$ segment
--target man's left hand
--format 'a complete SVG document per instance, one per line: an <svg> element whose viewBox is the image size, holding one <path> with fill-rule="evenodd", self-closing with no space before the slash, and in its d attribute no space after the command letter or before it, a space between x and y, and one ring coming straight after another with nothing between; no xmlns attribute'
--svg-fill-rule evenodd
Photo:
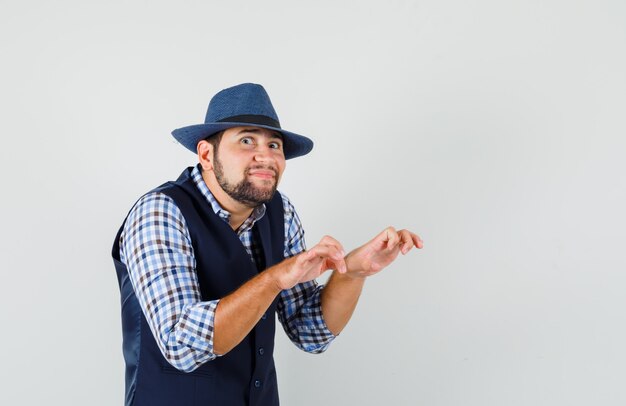
<svg viewBox="0 0 626 406"><path fill-rule="evenodd" d="M364 278L379 272L393 262L397 257L399 253L406 254L414 247L423 248L423 243L419 236L405 229L397 231L392 227L388 227L370 241L362 246L354 250L347 255L345 259L348 271L346 275L351 277Z"/></svg>

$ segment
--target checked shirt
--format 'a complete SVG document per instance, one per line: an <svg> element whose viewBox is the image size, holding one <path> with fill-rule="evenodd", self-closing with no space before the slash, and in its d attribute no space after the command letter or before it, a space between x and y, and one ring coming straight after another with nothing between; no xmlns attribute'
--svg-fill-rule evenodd
<svg viewBox="0 0 626 406"><path fill-rule="evenodd" d="M171 364L180 370L188 372L217 357L213 352L214 313L220 300L202 301L195 269L196 265L190 236L183 216L173 200L163 193L152 192L145 195L138 201L129 214L120 237L120 259L126 266L139 304L162 353ZM326 349L334 337L325 324L322 316L320 296L323 285L310 281L281 292L277 306L278 318L291 341L305 352L319 353ZM305 250L304 232L299 218L293 206L283 194L285 240L284 257L292 257ZM256 262L261 249L253 235L252 227L265 213L265 204L255 208L251 216L235 231L250 256L251 261ZM193 181L217 215L228 223L230 214L221 207L208 188L197 165L192 172Z"/></svg>

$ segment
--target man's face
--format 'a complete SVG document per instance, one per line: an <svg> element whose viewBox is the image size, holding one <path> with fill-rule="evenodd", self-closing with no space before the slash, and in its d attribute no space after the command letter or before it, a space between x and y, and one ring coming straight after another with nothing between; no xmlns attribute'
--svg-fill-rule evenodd
<svg viewBox="0 0 626 406"><path fill-rule="evenodd" d="M217 181L221 188L233 199L249 207L255 207L270 200L274 194L286 165L283 150L283 142L280 134L274 131L255 127L235 127L225 131L217 148L214 149L213 160L213 170Z"/></svg>

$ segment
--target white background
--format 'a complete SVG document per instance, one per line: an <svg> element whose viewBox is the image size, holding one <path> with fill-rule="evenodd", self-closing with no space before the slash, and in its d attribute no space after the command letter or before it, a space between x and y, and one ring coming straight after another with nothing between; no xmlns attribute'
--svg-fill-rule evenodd
<svg viewBox="0 0 626 406"><path fill-rule="evenodd" d="M121 405L123 388L119 293L109 249L116 231L135 198L195 163L196 158L171 138L171 129L202 122L209 99L217 91L241 82L262 82L272 98L284 128L310 136L317 144L310 155L289 162L281 189L298 207L311 246L328 233L353 249L389 225L413 230L422 236L426 247L402 258L368 282L352 323L323 356L300 353L278 330L276 361L283 405L622 405L626 403L626 262L624 258L626 190L624 181L626 144L626 3L620 0L420 1L212 2L106 1L16 2L0 1L0 80L2 204L0 311L1 335L0 404Z"/></svg>

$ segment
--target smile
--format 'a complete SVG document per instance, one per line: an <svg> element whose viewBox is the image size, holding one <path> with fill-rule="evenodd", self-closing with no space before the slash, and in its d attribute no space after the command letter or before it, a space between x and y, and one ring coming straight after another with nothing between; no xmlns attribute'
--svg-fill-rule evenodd
<svg viewBox="0 0 626 406"><path fill-rule="evenodd" d="M263 179L274 179L276 176L274 172L273 171L263 170L255 170L249 172L249 175Z"/></svg>

